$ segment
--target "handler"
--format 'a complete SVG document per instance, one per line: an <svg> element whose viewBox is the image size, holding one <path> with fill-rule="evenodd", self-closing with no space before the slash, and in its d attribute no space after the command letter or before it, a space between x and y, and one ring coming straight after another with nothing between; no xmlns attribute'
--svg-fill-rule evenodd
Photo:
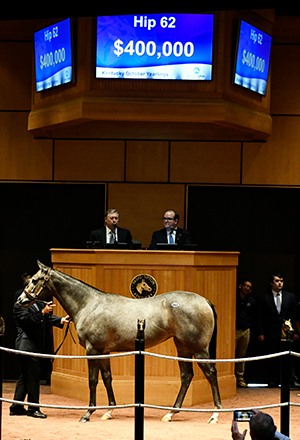
<svg viewBox="0 0 300 440"><path fill-rule="evenodd" d="M61 318L56 316L51 313L55 305L51 301L46 303L38 301L26 309L15 302L13 311L17 332L17 336L15 344L15 349L23 351L27 351L35 353L44 353L46 333L46 324L49 322L56 327L63 328L64 324L70 322L69 314ZM21 374L16 385L14 400L20 401L24 401L27 394L28 402L35 403L39 403L40 364L40 357L25 355L18 355L21 365ZM46 418L47 416L40 411L39 407L35 406L29 406L27 411L23 405L14 403L10 407L10 415L25 415L37 418Z"/></svg>

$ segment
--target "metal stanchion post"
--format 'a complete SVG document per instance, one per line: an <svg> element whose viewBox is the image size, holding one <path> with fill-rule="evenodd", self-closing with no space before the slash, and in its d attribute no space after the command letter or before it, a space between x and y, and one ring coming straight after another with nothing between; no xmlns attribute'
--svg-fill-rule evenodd
<svg viewBox="0 0 300 440"><path fill-rule="evenodd" d="M290 413L290 353L281 357L281 403L288 402L288 405L281 407L281 433L289 437ZM292 334L290 331L286 331L285 336L281 340L281 351L290 351L291 348ZM284 326L282 330L284 332Z"/></svg>
<svg viewBox="0 0 300 440"><path fill-rule="evenodd" d="M139 353L135 355L135 404L144 404L144 355ZM143 440L144 434L144 406L135 406L135 440ZM135 342L135 351L144 351L144 336L145 322L143 319L142 321L138 320L138 327L137 336Z"/></svg>

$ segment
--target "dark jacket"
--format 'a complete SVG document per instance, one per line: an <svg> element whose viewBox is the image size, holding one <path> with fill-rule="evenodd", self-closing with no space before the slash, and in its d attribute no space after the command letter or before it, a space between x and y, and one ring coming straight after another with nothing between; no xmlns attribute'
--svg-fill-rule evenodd
<svg viewBox="0 0 300 440"><path fill-rule="evenodd" d="M176 237L175 241L178 245L178 249L182 249L184 244L191 244L191 237L190 232L181 228L177 227L176 232ZM161 230L153 232L152 238L151 242L149 246L149 249L156 249L156 244L159 243L168 243L167 234L166 228L161 229Z"/></svg>
<svg viewBox="0 0 300 440"><path fill-rule="evenodd" d="M45 351L46 337L47 325L51 324L62 329L64 324L61 324L61 318L48 313L43 315L41 311L45 305L41 302L37 302L26 309L16 303L14 305L13 312L17 331L17 335L15 343L15 347L17 350L28 351L38 353L44 353Z"/></svg>
<svg viewBox="0 0 300 440"><path fill-rule="evenodd" d="M106 227L105 227L98 229L91 232L89 240L93 243L98 242L96 246L97 248L101 249L105 249L106 245ZM126 243L129 247L131 243L132 239L132 236L130 231L126 229L118 227L117 228L118 243Z"/></svg>
<svg viewBox="0 0 300 440"><path fill-rule="evenodd" d="M295 321L297 304L295 295L286 291L282 291L282 302L280 314L278 314L275 304L272 291L271 291L260 296L258 300L257 333L259 335L265 335L266 338L270 340L281 339L281 331L282 325L285 320L291 319L292 324L295 331L297 333Z"/></svg>

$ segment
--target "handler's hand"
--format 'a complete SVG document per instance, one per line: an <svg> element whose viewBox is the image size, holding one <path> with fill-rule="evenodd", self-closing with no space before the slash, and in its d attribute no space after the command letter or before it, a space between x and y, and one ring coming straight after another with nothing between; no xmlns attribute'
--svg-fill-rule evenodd
<svg viewBox="0 0 300 440"><path fill-rule="evenodd" d="M232 435L232 439L235 440L244 440L247 432L247 429L244 430L243 434L242 435L239 431L237 422L233 420L231 429Z"/></svg>
<svg viewBox="0 0 300 440"><path fill-rule="evenodd" d="M61 323L63 324L71 322L69 323L73 322L71 321L71 317L69 315L65 315L67 316L61 318Z"/></svg>
<svg viewBox="0 0 300 440"><path fill-rule="evenodd" d="M53 303L51 300L50 302L46 303L45 307L42 309L42 313L44 314L49 313L53 311L53 307L57 306L54 304Z"/></svg>

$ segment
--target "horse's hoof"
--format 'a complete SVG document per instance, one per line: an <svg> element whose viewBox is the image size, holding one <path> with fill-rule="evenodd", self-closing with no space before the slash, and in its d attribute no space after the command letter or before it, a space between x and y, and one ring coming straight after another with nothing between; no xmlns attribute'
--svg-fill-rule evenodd
<svg viewBox="0 0 300 440"><path fill-rule="evenodd" d="M162 421L167 422L171 422L172 420L172 415L169 413L165 415L162 419Z"/></svg>
<svg viewBox="0 0 300 440"><path fill-rule="evenodd" d="M112 419L112 416L110 412L106 412L106 413L102 415L101 420L108 420Z"/></svg>
<svg viewBox="0 0 300 440"><path fill-rule="evenodd" d="M82 423L86 423L89 422L90 419L84 416L82 416L79 421Z"/></svg>
<svg viewBox="0 0 300 440"><path fill-rule="evenodd" d="M209 420L208 419L208 424L217 424L218 422L218 417L214 416L211 416Z"/></svg>

